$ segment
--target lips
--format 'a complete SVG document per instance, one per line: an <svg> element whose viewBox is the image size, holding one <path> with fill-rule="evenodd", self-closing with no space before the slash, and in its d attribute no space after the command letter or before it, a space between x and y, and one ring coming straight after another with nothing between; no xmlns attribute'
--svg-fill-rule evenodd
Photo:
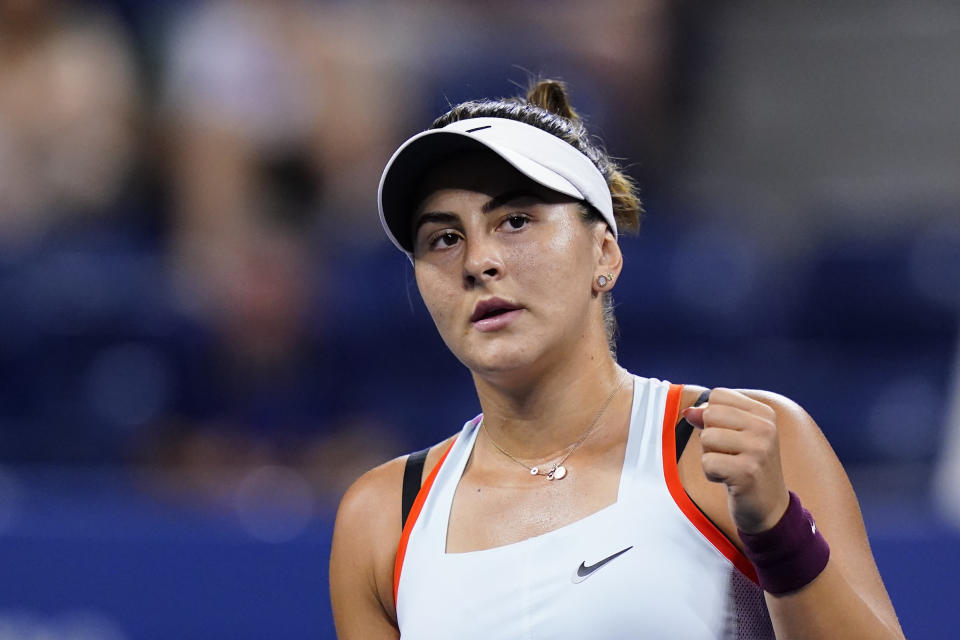
<svg viewBox="0 0 960 640"><path fill-rule="evenodd" d="M517 310L522 309L522 307L499 298L492 298L478 302L470 319L470 323L476 323L482 320L496 317Z"/></svg>

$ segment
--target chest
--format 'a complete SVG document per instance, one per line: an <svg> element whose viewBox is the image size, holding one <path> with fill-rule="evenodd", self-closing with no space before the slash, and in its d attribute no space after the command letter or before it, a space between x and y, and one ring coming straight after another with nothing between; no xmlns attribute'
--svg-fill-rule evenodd
<svg viewBox="0 0 960 640"><path fill-rule="evenodd" d="M533 476L520 469L511 469L503 475L467 471L458 484L451 507L446 542L447 552L454 553L479 551L516 543L554 531L598 512L616 502L618 496L621 464L594 464L591 468L584 465L572 466L568 475L562 479L550 481L543 476Z"/></svg>

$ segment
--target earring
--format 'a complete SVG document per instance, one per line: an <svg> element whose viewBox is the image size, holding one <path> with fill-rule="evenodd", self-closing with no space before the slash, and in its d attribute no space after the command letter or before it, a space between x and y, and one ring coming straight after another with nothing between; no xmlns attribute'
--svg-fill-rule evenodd
<svg viewBox="0 0 960 640"><path fill-rule="evenodd" d="M597 283L600 288L605 287L608 283L613 281L614 277L612 273L606 273L608 274L601 275L597 277Z"/></svg>

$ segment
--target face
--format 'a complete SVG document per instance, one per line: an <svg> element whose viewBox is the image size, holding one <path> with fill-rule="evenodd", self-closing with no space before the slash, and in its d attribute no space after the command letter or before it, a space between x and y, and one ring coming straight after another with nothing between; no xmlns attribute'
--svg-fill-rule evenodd
<svg viewBox="0 0 960 640"><path fill-rule="evenodd" d="M428 175L413 220L415 271L420 292L445 343L458 358L477 375L485 376L520 372L565 359L590 336L603 332L600 298L594 294L594 279L599 272L606 227L603 223L584 225L579 202L532 182L493 154L479 153L458 158Z"/></svg>

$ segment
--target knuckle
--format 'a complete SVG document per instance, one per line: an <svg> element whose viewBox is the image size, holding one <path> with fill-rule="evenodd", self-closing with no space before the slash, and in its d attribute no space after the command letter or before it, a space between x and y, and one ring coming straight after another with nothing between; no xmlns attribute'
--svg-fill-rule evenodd
<svg viewBox="0 0 960 640"><path fill-rule="evenodd" d="M702 448L706 451L711 450L715 447L716 443L716 438L713 430L706 430L701 433L700 440Z"/></svg>
<svg viewBox="0 0 960 640"><path fill-rule="evenodd" d="M751 423L754 431L759 434L765 437L768 437L776 433L777 427L774 421L762 415L754 415Z"/></svg>
<svg viewBox="0 0 960 640"><path fill-rule="evenodd" d="M710 461L705 457L703 461L702 467L705 477L712 482L720 482L724 480L725 476L714 462Z"/></svg>
<svg viewBox="0 0 960 640"><path fill-rule="evenodd" d="M701 455L701 465L706 472L715 472L717 467L717 454L711 451L707 451Z"/></svg>
<svg viewBox="0 0 960 640"><path fill-rule="evenodd" d="M758 460L765 459L776 448L769 439L760 439L753 445L753 455Z"/></svg>
<svg viewBox="0 0 960 640"><path fill-rule="evenodd" d="M775 426L765 420L755 420L753 426L753 433L761 440L765 442L771 440L775 433Z"/></svg>
<svg viewBox="0 0 960 640"><path fill-rule="evenodd" d="M778 441L779 435L779 430L776 424L772 423L766 423L764 430L765 439L768 444L774 447Z"/></svg>
<svg viewBox="0 0 960 640"><path fill-rule="evenodd" d="M752 455L746 457L743 461L742 473L746 478L755 479L760 475L761 466L757 457Z"/></svg>
<svg viewBox="0 0 960 640"><path fill-rule="evenodd" d="M702 455L702 468L707 479L713 482L722 482L726 481L729 475L724 454L713 452L709 452Z"/></svg>

